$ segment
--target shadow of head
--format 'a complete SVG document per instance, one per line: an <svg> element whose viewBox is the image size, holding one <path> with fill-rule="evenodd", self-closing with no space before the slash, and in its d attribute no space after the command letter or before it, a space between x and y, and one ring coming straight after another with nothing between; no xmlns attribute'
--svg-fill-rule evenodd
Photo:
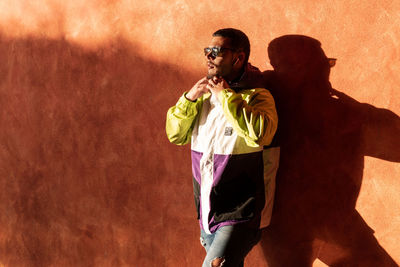
<svg viewBox="0 0 400 267"><path fill-rule="evenodd" d="M278 79L282 81L285 81L286 89L295 88L311 82L315 83L317 81L320 83L325 84L329 82L330 68L335 65L336 59L330 58L327 57L321 47L321 43L317 40L307 36L299 35L285 35L272 40L268 47L268 54L271 64Z"/></svg>

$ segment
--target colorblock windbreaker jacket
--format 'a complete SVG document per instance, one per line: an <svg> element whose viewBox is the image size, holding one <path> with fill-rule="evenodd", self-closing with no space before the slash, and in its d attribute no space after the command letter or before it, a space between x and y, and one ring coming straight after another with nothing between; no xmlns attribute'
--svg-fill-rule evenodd
<svg viewBox="0 0 400 267"><path fill-rule="evenodd" d="M274 100L268 90L262 88L235 90L225 89L217 96L208 93L193 102L186 99L185 94L181 96L176 105L170 108L167 113L166 128L168 138L173 144L183 145L191 142L191 150L193 181L196 207L201 228L207 233L214 233L220 226L246 222L255 227L259 227L261 210L264 208L265 198L263 164L263 146L270 144L277 127L277 117Z"/></svg>

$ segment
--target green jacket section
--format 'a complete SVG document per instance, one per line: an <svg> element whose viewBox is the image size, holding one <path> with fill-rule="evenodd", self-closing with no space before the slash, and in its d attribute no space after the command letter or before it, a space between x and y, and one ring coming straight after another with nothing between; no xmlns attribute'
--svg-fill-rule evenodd
<svg viewBox="0 0 400 267"><path fill-rule="evenodd" d="M229 88L221 91L218 97L221 102L223 111L227 119L232 125L238 136L244 138L247 145L253 147L258 147L270 144L277 128L278 119L275 107L274 99L267 89L259 88L242 90L238 93ZM168 110L166 122L166 131L168 139L173 143L179 145L183 145L189 143L191 139L191 134L195 123L200 114L203 102L207 100L211 95L210 93L204 95L193 102L186 99L185 94L181 96L176 105L172 107Z"/></svg>

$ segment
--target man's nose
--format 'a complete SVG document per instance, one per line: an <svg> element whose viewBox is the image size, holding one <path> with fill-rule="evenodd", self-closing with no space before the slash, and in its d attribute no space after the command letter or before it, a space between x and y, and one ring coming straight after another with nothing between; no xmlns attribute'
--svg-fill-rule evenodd
<svg viewBox="0 0 400 267"><path fill-rule="evenodd" d="M211 51L209 52L204 56L209 60L212 59L216 59L215 58L212 54L212 51Z"/></svg>

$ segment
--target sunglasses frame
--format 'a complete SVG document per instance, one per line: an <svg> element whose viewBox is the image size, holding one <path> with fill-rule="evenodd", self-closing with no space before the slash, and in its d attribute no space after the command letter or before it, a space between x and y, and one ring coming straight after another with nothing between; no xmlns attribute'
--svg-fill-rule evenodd
<svg viewBox="0 0 400 267"><path fill-rule="evenodd" d="M221 56L224 50L228 50L235 51L235 49L226 47L220 47L217 46L213 47L208 47L204 48L204 53L206 57L210 52L213 57Z"/></svg>

